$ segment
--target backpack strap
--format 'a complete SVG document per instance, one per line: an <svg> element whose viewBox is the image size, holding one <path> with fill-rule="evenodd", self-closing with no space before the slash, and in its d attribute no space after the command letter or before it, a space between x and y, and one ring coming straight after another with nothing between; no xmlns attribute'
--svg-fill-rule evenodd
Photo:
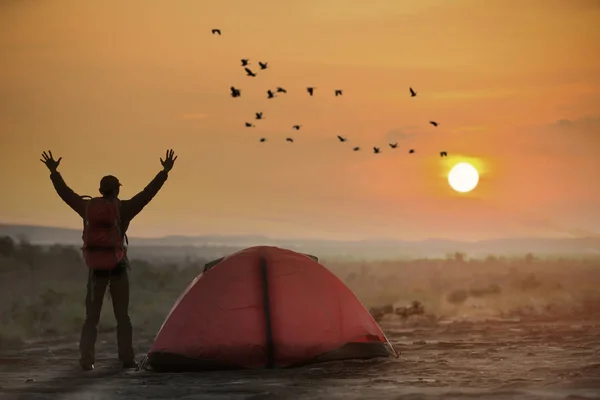
<svg viewBox="0 0 600 400"><path fill-rule="evenodd" d="M84 225L87 227L89 227L89 223L88 214L89 206L94 199L90 196L81 196L82 198L87 197L89 197L89 200L86 204L84 219ZM84 243L84 247L87 242L88 242L89 236L89 229L87 229L86 232L86 237Z"/></svg>
<svg viewBox="0 0 600 400"><path fill-rule="evenodd" d="M116 238L117 243L123 244L123 241L121 233L121 224L120 205L120 200L116 198L112 200L116 210L115 228L116 228Z"/></svg>
<svg viewBox="0 0 600 400"><path fill-rule="evenodd" d="M122 262L127 256L127 248L129 244L128 238L126 232L123 232L123 238L121 238L121 213L120 215L121 207L121 200L117 198L116 197L115 202L117 213L117 224L118 240L119 240L124 251L124 258L120 261ZM131 266L129 262L126 262L126 266L129 270ZM127 245L123 246L123 239L124 239L124 240L126 244Z"/></svg>
<svg viewBox="0 0 600 400"><path fill-rule="evenodd" d="M87 195L82 195L84 196L79 196L83 199L87 199L91 201L86 202L86 205L84 217L84 225L87 225L88 223L88 208L90 203L93 199L91 196ZM86 241L87 243L87 240Z"/></svg>
<svg viewBox="0 0 600 400"><path fill-rule="evenodd" d="M89 236L89 229L88 212L89 206L93 199L91 196L80 196L83 198L89 198L89 200L86 204L84 222L84 231L86 235L83 246L82 246L81 250L84 251L84 248L88 242ZM95 286L95 278L92 269L88 267L88 283L90 286L90 299L93 303L94 300Z"/></svg>

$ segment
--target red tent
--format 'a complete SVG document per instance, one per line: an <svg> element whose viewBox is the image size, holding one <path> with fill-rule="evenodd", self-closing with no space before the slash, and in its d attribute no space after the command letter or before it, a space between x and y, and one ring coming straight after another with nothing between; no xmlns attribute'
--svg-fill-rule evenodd
<svg viewBox="0 0 600 400"><path fill-rule="evenodd" d="M289 367L316 362L347 359L398 356L378 325L360 301L334 274L318 263L315 257L275 247L259 246L249 248L208 264L203 273L194 279L176 302L163 324L144 363L157 371L176 371L245 368L262 368Z"/></svg>

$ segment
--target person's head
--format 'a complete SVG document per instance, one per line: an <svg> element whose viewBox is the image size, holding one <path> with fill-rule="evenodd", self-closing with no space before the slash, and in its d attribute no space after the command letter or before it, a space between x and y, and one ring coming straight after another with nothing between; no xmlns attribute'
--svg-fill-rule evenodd
<svg viewBox="0 0 600 400"><path fill-rule="evenodd" d="M103 197L118 197L121 185L119 181L116 177L111 175L107 175L102 178L100 182L100 186L99 190Z"/></svg>

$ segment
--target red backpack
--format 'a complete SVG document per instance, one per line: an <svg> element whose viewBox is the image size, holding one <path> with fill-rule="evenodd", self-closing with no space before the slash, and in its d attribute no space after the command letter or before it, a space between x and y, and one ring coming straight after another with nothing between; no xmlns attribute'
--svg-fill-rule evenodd
<svg viewBox="0 0 600 400"><path fill-rule="evenodd" d="M126 254L126 250L121 236L120 217L120 203L118 199L107 199L99 197L88 200L84 222L82 254L85 262L90 269L99 270L107 270L116 267L118 263L122 261Z"/></svg>

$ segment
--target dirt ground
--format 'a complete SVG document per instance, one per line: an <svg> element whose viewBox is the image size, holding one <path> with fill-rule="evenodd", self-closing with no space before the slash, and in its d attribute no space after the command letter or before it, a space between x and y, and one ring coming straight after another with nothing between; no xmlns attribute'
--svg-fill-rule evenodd
<svg viewBox="0 0 600 400"><path fill-rule="evenodd" d="M39 342L0 353L0 399L126 399L130 400L153 399L446 399L600 399L600 318L567 320L548 320L442 321L410 327L397 321L383 321L381 326L401 355L399 359L326 363L298 369L196 373L190 374L162 374L146 371L122 371L115 359L114 333L103 333L99 336L97 369L91 373L77 370L77 343L74 339ZM152 337L137 337L139 352L149 349Z"/></svg>

